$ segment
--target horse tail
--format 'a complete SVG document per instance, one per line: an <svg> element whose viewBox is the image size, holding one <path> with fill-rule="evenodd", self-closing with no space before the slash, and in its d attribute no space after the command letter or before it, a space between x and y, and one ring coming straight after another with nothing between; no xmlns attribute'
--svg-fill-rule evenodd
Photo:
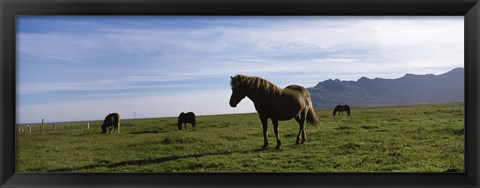
<svg viewBox="0 0 480 188"><path fill-rule="evenodd" d="M196 125L196 117L194 113L192 112L191 114L192 118L192 122L191 123L194 128Z"/></svg>
<svg viewBox="0 0 480 188"><path fill-rule="evenodd" d="M312 104L310 100L309 101L309 105L306 118L308 124L315 126L319 123L319 121L317 117L316 116L315 111Z"/></svg>

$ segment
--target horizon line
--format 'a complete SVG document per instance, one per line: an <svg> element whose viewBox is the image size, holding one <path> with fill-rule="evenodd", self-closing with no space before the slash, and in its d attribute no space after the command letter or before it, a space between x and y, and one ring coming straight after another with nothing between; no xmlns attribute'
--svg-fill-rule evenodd
<svg viewBox="0 0 480 188"><path fill-rule="evenodd" d="M450 102L428 103L418 103L396 104L388 104L384 105L368 106L351 106L349 107L362 108L368 108L389 107L407 106L416 105L439 105L443 104L460 103L465 103L465 101L450 101ZM158 116L156 117L148 117L136 118L132 118L120 119L123 120L140 120L151 119L172 118L177 118L177 116ZM203 116L208 116L229 115L239 115L246 114L259 113L255 111L256 112L250 112L228 113L211 114L203 115L196 115L196 117ZM44 122L44 124L61 123L74 123L89 122L104 121L100 119L101 120L84 120L70 121L48 122ZM15 124L15 126L19 126L34 125L41 124L41 122L37 123L23 123ZM322 108L314 108L315 111L322 110L327 110L332 108L324 107Z"/></svg>

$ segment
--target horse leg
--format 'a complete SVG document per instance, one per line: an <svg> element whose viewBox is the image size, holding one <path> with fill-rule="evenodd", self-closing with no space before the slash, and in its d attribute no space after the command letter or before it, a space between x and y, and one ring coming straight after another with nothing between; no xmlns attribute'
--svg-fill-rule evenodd
<svg viewBox="0 0 480 188"><path fill-rule="evenodd" d="M264 146L263 144L262 149L266 149L268 146L268 128L267 130L268 126L267 128L268 121L267 123L267 118L263 117L260 117L262 124L263 130L264 142Z"/></svg>
<svg viewBox="0 0 480 188"><path fill-rule="evenodd" d="M274 132L276 137L277 143L276 148L277 150L281 149L281 142L279 138L278 124L278 120L276 120L272 119L273 126L274 128Z"/></svg>
<svg viewBox="0 0 480 188"><path fill-rule="evenodd" d="M304 144L304 143L306 140L305 125L306 115L307 115L305 111L300 114L301 116L301 122L299 123L300 125L301 134L302 136L300 144Z"/></svg>
<svg viewBox="0 0 480 188"><path fill-rule="evenodd" d="M298 145L300 142L300 137L302 132L302 128L301 123L302 125L301 121L302 123L300 116L296 116L295 119L299 124L300 126L296 141L295 143Z"/></svg>
<svg viewBox="0 0 480 188"><path fill-rule="evenodd" d="M305 123L305 119L307 118L304 118L300 125L301 133L302 131L302 136L300 144L304 144L306 142L306 138L305 125L304 127Z"/></svg>
<svg viewBox="0 0 480 188"><path fill-rule="evenodd" d="M302 138L300 143L303 144L306 142L306 134L304 129L305 129L303 122L301 126L302 132Z"/></svg>

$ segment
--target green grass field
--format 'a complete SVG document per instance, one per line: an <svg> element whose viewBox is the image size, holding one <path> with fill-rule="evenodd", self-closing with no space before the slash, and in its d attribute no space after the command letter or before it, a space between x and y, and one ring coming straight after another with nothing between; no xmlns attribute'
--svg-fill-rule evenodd
<svg viewBox="0 0 480 188"><path fill-rule="evenodd" d="M275 139L271 122L269 122L269 149L259 150L263 144L261 123L256 113L208 116L197 116L197 127L193 130L189 124L187 130L178 130L175 118L121 120L121 134L100 134L100 121L90 123L90 129L86 129L86 122L64 123L57 123L54 133L51 124L46 124L44 133L40 134L38 125L32 125L32 133L17 133L17 159L16 164L17 172L464 172L464 103L450 103L448 104L361 108L352 108L352 117L342 116L332 117L332 110L321 110L316 112L321 122L317 127L307 127L307 142L302 145L294 145L299 126L294 120L280 122L279 128L283 146L281 150L275 150ZM26 130L25 126L16 127Z"/></svg>

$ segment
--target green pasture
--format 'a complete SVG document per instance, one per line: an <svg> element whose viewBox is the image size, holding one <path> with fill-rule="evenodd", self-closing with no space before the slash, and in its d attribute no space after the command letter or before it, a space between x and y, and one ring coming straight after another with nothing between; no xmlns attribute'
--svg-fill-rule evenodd
<svg viewBox="0 0 480 188"><path fill-rule="evenodd" d="M90 122L90 129L86 128L87 122L57 123L55 132L52 124L46 124L42 135L39 125L32 125L32 133L29 133L26 126L17 126L16 149L16 164L17 172L464 172L464 103L449 103L447 104L360 108L352 108L352 117L342 115L332 118L332 110L320 110L316 112L321 123L315 127L309 126L307 130L307 143L300 145L294 145L299 126L294 120L280 122L279 128L283 146L281 150L275 150L275 139L271 122L269 122L269 148L265 150L260 149L263 144L262 127L257 113L205 116L197 116L197 125L194 130L189 124L187 130L178 130L175 118L131 119L121 121L121 134L101 134L100 121Z"/></svg>

